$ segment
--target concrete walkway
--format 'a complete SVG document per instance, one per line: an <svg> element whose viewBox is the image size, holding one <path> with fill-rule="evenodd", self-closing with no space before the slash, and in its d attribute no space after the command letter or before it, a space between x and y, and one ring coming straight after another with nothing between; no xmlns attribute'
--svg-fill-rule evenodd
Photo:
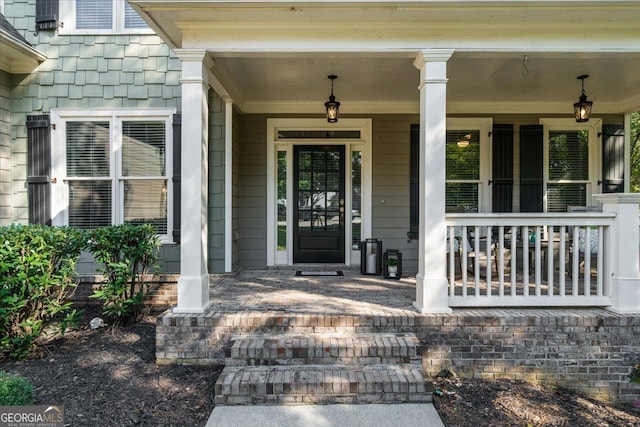
<svg viewBox="0 0 640 427"><path fill-rule="evenodd" d="M262 406L221 406L214 409L205 427L354 427L396 427L401 426L424 427L445 427L432 404L388 404L328 405Z"/></svg>

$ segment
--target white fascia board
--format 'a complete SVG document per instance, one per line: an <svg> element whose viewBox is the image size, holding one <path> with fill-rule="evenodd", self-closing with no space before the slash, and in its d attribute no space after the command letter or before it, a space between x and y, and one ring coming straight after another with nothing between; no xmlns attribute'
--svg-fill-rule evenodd
<svg viewBox="0 0 640 427"><path fill-rule="evenodd" d="M0 32L0 51L2 54L0 57L0 69L10 73L29 73L36 69L39 65L47 59L44 54L4 33Z"/></svg>
<svg viewBox="0 0 640 427"><path fill-rule="evenodd" d="M569 52L592 52L596 51L619 52L640 52L640 26L627 20L619 23L614 27L604 25L580 26L542 23L526 27L510 24L497 24L493 27L488 25L449 23L385 23L375 22L346 25L342 23L306 22L293 23L287 22L235 22L210 24L200 23L180 23L184 44L191 47L214 48L216 52L370 52L383 51L404 52L423 48L430 45L442 48L453 48L457 51L470 50L486 51Z"/></svg>

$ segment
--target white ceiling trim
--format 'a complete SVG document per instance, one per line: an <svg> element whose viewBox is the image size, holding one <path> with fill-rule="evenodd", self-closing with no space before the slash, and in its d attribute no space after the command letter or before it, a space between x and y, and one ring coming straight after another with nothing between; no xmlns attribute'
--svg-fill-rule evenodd
<svg viewBox="0 0 640 427"><path fill-rule="evenodd" d="M573 114L573 98L566 101L548 102L541 101L537 102L506 101L502 102L471 102L457 101L447 102L447 114L475 114L479 112L491 114ZM247 114L304 114L324 114L324 99L315 101L255 101L235 103L241 112ZM398 102L376 101L365 102L340 99L341 105L340 111L341 115L359 114L419 114L419 101L413 102ZM601 114L622 114L628 112L640 110L640 96L633 103L630 101L625 104L618 103L594 102L594 115Z"/></svg>

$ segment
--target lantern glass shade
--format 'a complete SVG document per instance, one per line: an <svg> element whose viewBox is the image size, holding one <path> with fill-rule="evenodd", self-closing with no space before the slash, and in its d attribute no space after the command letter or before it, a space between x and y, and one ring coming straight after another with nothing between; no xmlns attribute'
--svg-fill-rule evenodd
<svg viewBox="0 0 640 427"><path fill-rule="evenodd" d="M326 115L328 123L335 123L338 121L340 102L335 101L335 97L331 94L329 101L325 102Z"/></svg>
<svg viewBox="0 0 640 427"><path fill-rule="evenodd" d="M584 88L584 80L590 76L585 74L577 77L578 80L581 80L581 87L582 85L581 95L578 102L574 103L574 110L576 122L587 122L590 118L593 102L588 101Z"/></svg>
<svg viewBox="0 0 640 427"><path fill-rule="evenodd" d="M586 122L589 120L591 113L593 102L587 100L587 96L583 93L580 97L579 101L574 104L574 110L575 114L576 122Z"/></svg>
<svg viewBox="0 0 640 427"><path fill-rule="evenodd" d="M331 81L331 93L328 101L324 103L325 107L327 120L330 123L335 123L338 121L340 102L336 101L335 97L333 93L333 87L334 81L338 77L335 75L329 75L328 77Z"/></svg>

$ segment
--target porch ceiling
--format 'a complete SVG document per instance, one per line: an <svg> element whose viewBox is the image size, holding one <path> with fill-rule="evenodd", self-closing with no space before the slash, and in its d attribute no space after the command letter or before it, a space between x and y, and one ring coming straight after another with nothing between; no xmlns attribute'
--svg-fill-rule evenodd
<svg viewBox="0 0 640 427"><path fill-rule="evenodd" d="M589 74L584 90L594 103L593 115L640 110L640 2L634 1L453 1L330 1L324 2L203 0L199 1L131 0L133 5L171 47L206 49L215 60L213 72L241 110L248 113L300 113L321 114L330 89L329 74L336 74L335 93L343 114L382 113L418 113L419 71L411 64L420 48L453 48L455 52L448 64L448 109L450 113L512 113L569 114L580 93L578 75Z"/></svg>

